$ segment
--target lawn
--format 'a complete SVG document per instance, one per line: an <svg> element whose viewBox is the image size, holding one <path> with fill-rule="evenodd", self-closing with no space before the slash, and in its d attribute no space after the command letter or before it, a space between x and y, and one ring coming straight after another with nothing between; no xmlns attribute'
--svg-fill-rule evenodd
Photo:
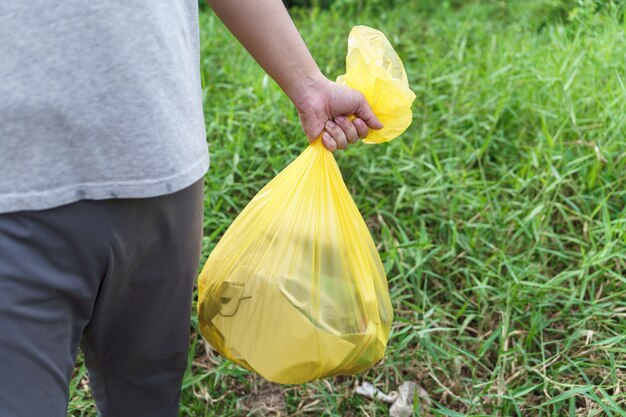
<svg viewBox="0 0 626 417"><path fill-rule="evenodd" d="M388 405L354 395L354 384L367 380L387 393L406 380L416 381L430 396L431 404L414 415L454 416L626 416L626 68L626 18L618 1L516 0L494 1L381 1L337 0L331 9L292 9L292 15L323 72L332 79L343 72L347 35L354 24L368 24L386 33L405 63L411 85L417 96L412 127L396 141L379 145L359 144L335 155L346 182L378 245L388 277L395 317L387 354L383 361L362 375L329 378L300 386L272 385L219 357L200 340L195 315L189 365L183 387L180 416L298 415L329 416L388 416ZM201 10L202 69L206 124L213 166L206 177L204 260L229 225L254 194L306 146L294 107L208 9ZM80 359L71 390L70 415L95 416Z"/></svg>

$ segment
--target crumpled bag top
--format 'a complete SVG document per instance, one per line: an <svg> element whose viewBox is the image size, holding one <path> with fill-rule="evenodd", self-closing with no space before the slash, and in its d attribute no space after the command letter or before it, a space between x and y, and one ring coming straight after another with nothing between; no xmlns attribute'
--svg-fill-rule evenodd
<svg viewBox="0 0 626 417"><path fill-rule="evenodd" d="M365 143L380 143L392 140L404 132L410 126L412 119L411 106L415 98L415 94L409 87L407 75L402 62L390 43L382 32L366 26L355 26L350 33L348 43L348 52L346 60L346 74L339 76L337 82L351 87L363 93L375 114L385 126L379 130L372 130L364 140Z"/></svg>

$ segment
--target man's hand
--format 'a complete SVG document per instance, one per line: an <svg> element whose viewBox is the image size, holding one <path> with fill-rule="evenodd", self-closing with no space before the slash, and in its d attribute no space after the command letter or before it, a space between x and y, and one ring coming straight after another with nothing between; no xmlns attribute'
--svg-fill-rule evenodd
<svg viewBox="0 0 626 417"><path fill-rule="evenodd" d="M304 130L310 142L322 135L322 142L327 149L331 151L338 149L343 149L349 144L355 143L360 138L366 137L370 128L379 130L383 125L374 114L364 97L361 93L351 88L331 81L321 76L320 80L312 84L302 95L302 99L294 101Z"/></svg>
<svg viewBox="0 0 626 417"><path fill-rule="evenodd" d="M353 89L331 82L323 76L302 39L281 0L207 0L218 16L254 58L277 83L292 101L298 110L302 124L309 141L313 141L322 134L323 143L328 150L343 149L348 143L352 143L367 135L368 128L378 129L383 126L374 115L362 94ZM355 120L349 120L354 114Z"/></svg>

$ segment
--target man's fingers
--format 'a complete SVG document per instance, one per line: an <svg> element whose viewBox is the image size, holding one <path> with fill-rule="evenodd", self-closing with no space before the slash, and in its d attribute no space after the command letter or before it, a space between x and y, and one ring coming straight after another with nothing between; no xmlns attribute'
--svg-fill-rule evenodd
<svg viewBox="0 0 626 417"><path fill-rule="evenodd" d="M355 118L352 122L353 125L358 133L359 138L363 139L367 136L369 132L369 128L367 126L364 121L359 118Z"/></svg>
<svg viewBox="0 0 626 417"><path fill-rule="evenodd" d="M322 143L329 151L333 152L337 149L337 145L335 141L331 136L331 135L326 132L324 132L322 136Z"/></svg>
<svg viewBox="0 0 626 417"><path fill-rule="evenodd" d="M335 141L338 149L344 149L347 145L347 139L345 134L343 130L336 124L332 121L328 120L325 124L325 128L326 132L330 134Z"/></svg>
<svg viewBox="0 0 626 417"><path fill-rule="evenodd" d="M352 144L359 140L359 135L354 125L349 119L344 116L340 116L335 118L335 122L343 131L346 137L348 143Z"/></svg>

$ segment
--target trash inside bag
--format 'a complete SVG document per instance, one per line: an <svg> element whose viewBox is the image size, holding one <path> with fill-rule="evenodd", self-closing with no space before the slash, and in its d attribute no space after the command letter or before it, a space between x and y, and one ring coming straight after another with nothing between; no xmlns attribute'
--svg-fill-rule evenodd
<svg viewBox="0 0 626 417"><path fill-rule="evenodd" d="M383 357L389 334L393 314L383 265L367 227L347 189L333 155L325 149L318 139L261 190L239 214L210 255L199 278L198 315L202 334L223 356L271 381L286 384L302 383L329 375L355 373L371 366ZM350 34L346 73L337 80L361 91L385 127L368 135L364 142L375 143L391 140L406 130L411 121L411 104L415 96L410 90L402 63L382 32L358 25Z"/></svg>

